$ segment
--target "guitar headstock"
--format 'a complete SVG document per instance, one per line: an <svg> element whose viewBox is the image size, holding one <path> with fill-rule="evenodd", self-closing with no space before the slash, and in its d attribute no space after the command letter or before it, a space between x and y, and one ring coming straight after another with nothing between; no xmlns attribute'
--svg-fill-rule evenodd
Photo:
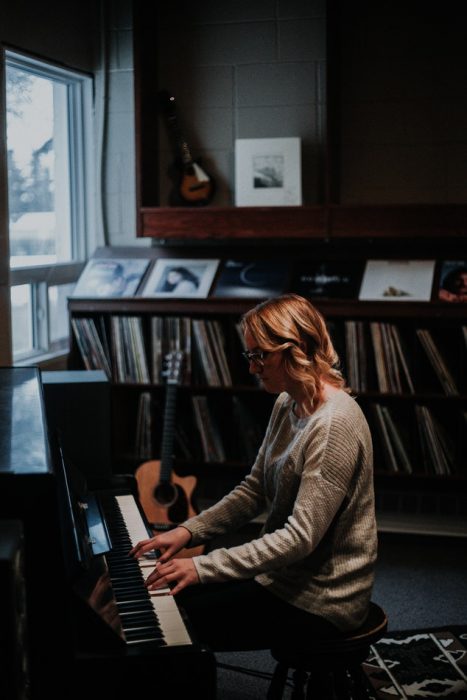
<svg viewBox="0 0 467 700"><path fill-rule="evenodd" d="M165 112L175 114L176 106L175 97L167 90L160 90L158 93L158 100L160 108Z"/></svg>
<svg viewBox="0 0 467 700"><path fill-rule="evenodd" d="M166 378L166 384L176 385L180 385L182 381L183 371L184 353L181 351L172 351L165 356L165 368L162 374Z"/></svg>
<svg viewBox="0 0 467 700"><path fill-rule="evenodd" d="M161 107L175 107L175 98L172 92L167 89L162 89L158 91L158 97L159 103Z"/></svg>

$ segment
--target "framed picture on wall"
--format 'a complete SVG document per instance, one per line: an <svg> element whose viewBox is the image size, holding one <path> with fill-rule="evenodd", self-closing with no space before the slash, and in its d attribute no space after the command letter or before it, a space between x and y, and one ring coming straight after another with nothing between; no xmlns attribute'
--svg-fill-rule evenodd
<svg viewBox="0 0 467 700"><path fill-rule="evenodd" d="M285 138L237 139L235 145L235 206L285 206L294 205L298 206L302 204L301 171L301 139L294 137Z"/></svg>
<svg viewBox="0 0 467 700"><path fill-rule="evenodd" d="M219 260L213 259L170 259L158 258L140 294L144 297L194 297L203 298L207 297L219 264Z"/></svg>

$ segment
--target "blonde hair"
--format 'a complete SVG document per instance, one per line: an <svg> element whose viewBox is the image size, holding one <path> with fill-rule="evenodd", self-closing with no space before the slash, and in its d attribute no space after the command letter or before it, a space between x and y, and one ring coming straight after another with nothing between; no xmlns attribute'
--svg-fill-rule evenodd
<svg viewBox="0 0 467 700"><path fill-rule="evenodd" d="M285 371L292 380L301 382L312 409L316 408L323 400L323 381L349 392L339 367L339 358L334 348L323 316L308 300L296 294L286 294L261 303L244 314L241 320L241 327L244 334L248 330L263 351L283 351L283 360Z"/></svg>

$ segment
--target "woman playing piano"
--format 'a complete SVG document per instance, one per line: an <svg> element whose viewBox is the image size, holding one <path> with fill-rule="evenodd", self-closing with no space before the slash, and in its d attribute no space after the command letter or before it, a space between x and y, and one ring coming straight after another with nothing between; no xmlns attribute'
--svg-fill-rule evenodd
<svg viewBox="0 0 467 700"><path fill-rule="evenodd" d="M242 321L249 372L259 376L265 391L278 394L263 441L250 474L221 501L175 528L138 544L130 553L137 558L155 548L162 553L146 585L151 589L170 585L178 602L185 609L198 639L217 651L268 648L287 639L333 636L356 628L365 621L372 589L377 548L372 465L372 444L369 429L363 413L347 389L338 367L338 359L322 316L309 301L292 293L266 301L245 314ZM217 548L194 558L176 558L177 552L186 546L194 546L236 529L266 511L268 516L258 538L237 546Z"/></svg>

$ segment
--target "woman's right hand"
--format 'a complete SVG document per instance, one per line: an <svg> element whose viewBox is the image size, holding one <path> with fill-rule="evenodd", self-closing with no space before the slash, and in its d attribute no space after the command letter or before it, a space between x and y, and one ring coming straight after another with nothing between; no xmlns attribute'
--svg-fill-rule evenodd
<svg viewBox="0 0 467 700"><path fill-rule="evenodd" d="M158 558L158 562L165 563L171 559L190 542L192 536L190 531L186 528L182 526L175 527L177 528L160 533L149 539L138 542L135 547L130 550L129 555L137 559L152 550L158 550L162 553Z"/></svg>

